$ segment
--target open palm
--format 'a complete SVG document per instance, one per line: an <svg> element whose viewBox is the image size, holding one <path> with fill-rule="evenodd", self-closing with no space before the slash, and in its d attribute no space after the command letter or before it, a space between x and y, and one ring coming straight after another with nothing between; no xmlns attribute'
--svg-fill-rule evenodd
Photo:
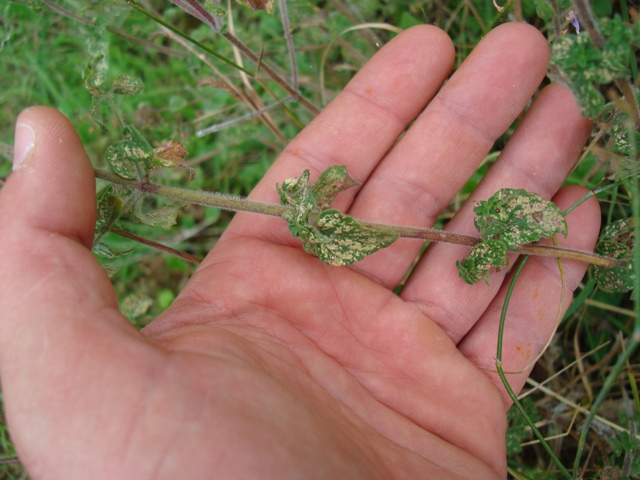
<svg viewBox="0 0 640 480"><path fill-rule="evenodd" d="M10 176L0 196L0 368L9 427L21 458L35 479L300 478L505 478L505 411L511 403L493 369L499 313L503 302L505 272L491 275L491 285L465 285L457 274L454 261L465 256L466 248L433 244L412 271L400 296L392 293L413 264L421 244L404 239L347 269L328 266L303 252L281 219L239 213L172 306L141 333L135 330L119 312L111 284L89 252L95 218L93 174L77 136L64 116L40 106L23 112L18 121L16 147L35 130L35 146L20 169ZM443 31L425 25L408 30L381 49L341 93L286 149L251 195L255 199L277 203L276 184L309 168L313 179L329 165L342 164L364 184L341 194L334 205L357 218L385 223L430 227L527 103L544 76L548 54L545 41L533 27L509 23L491 32L440 90L454 62L453 46ZM558 190L589 134L590 123L580 116L570 94L556 85L541 92L491 171L446 228L473 235L472 201L486 198L502 187L525 188L567 206L585 193L577 186ZM562 286L554 259L532 259L526 266L511 302L503 356L507 371L524 369L543 347L556 322ZM560 244L591 249L598 230L598 205L588 202L568 217L570 236ZM565 286L568 296L583 275L585 266L565 261ZM522 388L527 371L509 376L514 390Z"/></svg>

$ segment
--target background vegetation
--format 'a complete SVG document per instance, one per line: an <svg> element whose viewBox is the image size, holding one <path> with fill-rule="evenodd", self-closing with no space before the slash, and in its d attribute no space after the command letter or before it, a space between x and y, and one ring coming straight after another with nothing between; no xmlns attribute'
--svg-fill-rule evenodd
<svg viewBox="0 0 640 480"><path fill-rule="evenodd" d="M0 143L13 144L13 124L20 110L32 104L52 105L68 115L78 129L95 166L105 168L104 151L121 136L112 114L103 116L109 131L103 131L91 117L91 99L82 76L93 48L104 46L108 55L109 79L125 73L143 78L146 90L135 96L115 99L124 118L138 128L155 148L172 139L181 142L189 152L187 163L196 173L188 187L247 195L289 140L315 116L302 102L289 102L262 115L199 138L195 133L208 126L232 120L287 97L284 89L261 71L256 80L188 43L179 42L158 24L119 0L13 0L0 4ZM500 23L522 19L538 27L552 43L560 33L575 33L566 16L572 7L553 0L507 0L504 13L497 10L491 0L359 0L289 0L288 9L294 38L301 94L319 109L335 96L361 66L399 30L420 23L433 23L448 32L457 47L456 67L490 29ZM635 312L629 295L604 293L587 275L549 349L537 365L522 396L529 412L566 468L573 465L581 426L627 340L633 336ZM592 425L579 466L582 478L631 478L640 475L638 395L635 379L640 370L638 353L629 359L625 373L605 389L606 399ZM143 326L169 305L196 265L109 232L103 240L115 250L132 252L107 262L118 270L111 276L123 310L137 326ZM170 231L122 221L127 231L199 257L212 248L232 214L193 205L180 209L177 224ZM232 3L226 5L226 28L288 80L292 75L278 10L271 15ZM510 474L515 478L555 478L559 473L516 412L511 412L512 424L508 436ZM227 40L170 2L144 0L140 5L218 52L253 71L254 65L243 59ZM615 156L608 150L609 140L596 126L592 141L568 182L595 189L615 171ZM4 421L0 420L0 454L8 461L0 465L0 478L27 478L15 455ZM515 123L495 145L485 162L438 221L443 225L481 178L515 128ZM610 18L617 14L627 23L635 21L638 11L624 1L595 0L592 4L597 17ZM604 222L629 217L628 194L623 188L602 201ZM161 184L185 186L189 177L185 169L162 170ZM0 179L9 176L11 162L0 159ZM600 89L611 100L617 93L607 84Z"/></svg>

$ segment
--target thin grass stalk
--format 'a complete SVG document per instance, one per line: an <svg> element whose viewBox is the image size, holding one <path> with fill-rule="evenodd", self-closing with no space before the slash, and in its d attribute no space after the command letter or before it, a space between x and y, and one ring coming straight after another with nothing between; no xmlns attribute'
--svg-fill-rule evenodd
<svg viewBox="0 0 640 480"><path fill-rule="evenodd" d="M238 65L231 60L225 57L201 42L200 42L189 35L181 31L159 17L139 5L133 0L126 0L127 4L139 12L150 18L157 23L170 30L210 54L233 67L250 75L254 75L252 72Z"/></svg>
<svg viewBox="0 0 640 480"><path fill-rule="evenodd" d="M571 476L562 463L557 457L542 434L537 428L533 419L529 416L524 407L511 387L503 369L502 358L503 340L507 309L517 281L529 257L525 256L518 266L509 285L501 312L497 343L496 364L496 368L505 389L516 407L540 442L543 448L562 473L565 478L570 480Z"/></svg>
<svg viewBox="0 0 640 480"><path fill-rule="evenodd" d="M287 46L287 48L291 73L291 80L290 78L291 85L296 92L299 92L297 64L293 39L292 30L290 24L287 8L287 0L279 0L279 5L281 21L283 29L285 42Z"/></svg>

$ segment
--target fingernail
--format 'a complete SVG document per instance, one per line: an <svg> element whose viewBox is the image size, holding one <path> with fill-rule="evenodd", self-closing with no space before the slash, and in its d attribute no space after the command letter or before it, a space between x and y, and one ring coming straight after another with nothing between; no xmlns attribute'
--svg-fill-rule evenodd
<svg viewBox="0 0 640 480"><path fill-rule="evenodd" d="M25 123L19 123L16 125L15 138L14 151L13 172L27 165L32 156L35 145L35 133L31 126Z"/></svg>

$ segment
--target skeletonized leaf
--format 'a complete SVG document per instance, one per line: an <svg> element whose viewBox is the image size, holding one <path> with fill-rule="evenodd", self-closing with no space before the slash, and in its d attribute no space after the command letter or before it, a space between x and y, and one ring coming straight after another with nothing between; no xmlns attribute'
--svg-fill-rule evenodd
<svg viewBox="0 0 640 480"><path fill-rule="evenodd" d="M91 100L90 109L90 114L92 118L104 133L108 132L108 129L104 122L102 117L101 104L102 100L98 97L92 96Z"/></svg>

